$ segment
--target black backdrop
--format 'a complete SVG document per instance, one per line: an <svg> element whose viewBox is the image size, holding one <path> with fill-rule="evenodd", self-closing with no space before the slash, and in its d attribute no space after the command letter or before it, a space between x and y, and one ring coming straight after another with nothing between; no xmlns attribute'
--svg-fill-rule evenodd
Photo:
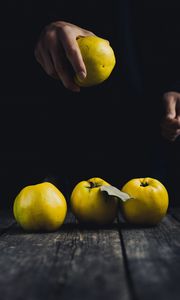
<svg viewBox="0 0 180 300"><path fill-rule="evenodd" d="M54 177L57 184L64 193L77 182L92 176L99 176L117 186L121 187L124 182L133 177L146 176L151 176L161 180L166 184L174 200L174 192L177 186L179 167L179 150L178 141L172 145L162 139L160 133L159 124L162 112L161 96L165 89L171 89L171 85L180 78L179 73L179 30L179 14L180 4L176 1L145 1L122 1L121 5L115 0L111 2L112 13L108 2L104 1L72 1L15 1L9 0L1 4L0 30L1 34L0 52L1 83L0 96L0 137L1 141L0 158L0 176L1 180L0 195L0 201L2 206L10 207L17 192L25 185L39 182L47 178ZM108 80L99 86L81 90L80 94L75 94L65 89L60 82L56 81L45 74L34 58L34 47L41 29L50 22L59 19L66 20L93 31L98 35L108 39L115 51L117 62L112 74Z"/></svg>

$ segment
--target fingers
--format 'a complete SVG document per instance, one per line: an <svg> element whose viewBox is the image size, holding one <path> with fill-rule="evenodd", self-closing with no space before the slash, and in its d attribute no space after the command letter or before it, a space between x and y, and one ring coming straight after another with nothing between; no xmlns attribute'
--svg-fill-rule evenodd
<svg viewBox="0 0 180 300"><path fill-rule="evenodd" d="M173 94L167 94L167 96L166 94L164 98L165 114L167 119L174 119L176 116L176 102L175 98Z"/></svg>
<svg viewBox="0 0 180 300"><path fill-rule="evenodd" d="M65 87L70 90L75 92L79 92L80 90L80 89L75 83L72 76L70 75L71 73L69 69L70 67L67 60L62 55L61 57L60 51L59 53L56 47L52 52L51 50L51 55L55 71Z"/></svg>
<svg viewBox="0 0 180 300"><path fill-rule="evenodd" d="M171 120L172 119L166 119L166 118L162 121L161 126L161 130L162 136L170 141L174 141L180 134L180 121L179 119L175 119Z"/></svg>
<svg viewBox="0 0 180 300"><path fill-rule="evenodd" d="M85 65L77 42L75 37L72 37L71 34L66 31L67 32L61 32L61 39L63 47L65 51L66 55L72 66L75 72L80 79L84 79L85 78L87 74Z"/></svg>
<svg viewBox="0 0 180 300"><path fill-rule="evenodd" d="M180 127L180 121L179 117L178 119L174 118L176 119L169 119L165 117L162 122L161 127L164 128L169 128L169 130L173 131L179 129Z"/></svg>
<svg viewBox="0 0 180 300"><path fill-rule="evenodd" d="M47 26L42 32L40 36L38 44L35 51L35 56L37 60L40 64L46 73L52 77L60 79L65 87L73 91L80 91L80 87L75 84L74 79L74 73L82 80L86 77L87 73L85 65L78 45L77 40L78 36L94 35L93 33L77 26L66 22L58 21Z"/></svg>
<svg viewBox="0 0 180 300"><path fill-rule="evenodd" d="M161 125L161 130L162 136L170 141L175 141L175 140L180 134L180 119L178 118L173 119L167 118L166 117L162 120Z"/></svg>
<svg viewBox="0 0 180 300"><path fill-rule="evenodd" d="M70 68L70 64L67 59L65 53L65 52L58 40L57 36L57 32L53 29L49 29L45 34L45 38L41 38L40 42L38 44L35 51L35 56L37 60L40 64L46 73L53 78L61 80L64 86L72 91L76 92L80 91L80 89L75 83L72 74L72 68Z"/></svg>
<svg viewBox="0 0 180 300"><path fill-rule="evenodd" d="M165 115L161 123L161 130L162 136L170 141L175 141L180 134L180 94L176 92L169 92L164 95L164 100L163 98L165 110Z"/></svg>
<svg viewBox="0 0 180 300"><path fill-rule="evenodd" d="M56 72L53 64L51 58L50 53L48 53L44 48L43 52L42 50L37 52L35 52L35 56L37 60L41 66L47 74L55 79L58 79L58 76Z"/></svg>
<svg viewBox="0 0 180 300"><path fill-rule="evenodd" d="M162 131L162 135L163 137L171 142L174 142L178 137L179 135L180 137L180 129L179 129L175 132L177 133L166 131Z"/></svg>

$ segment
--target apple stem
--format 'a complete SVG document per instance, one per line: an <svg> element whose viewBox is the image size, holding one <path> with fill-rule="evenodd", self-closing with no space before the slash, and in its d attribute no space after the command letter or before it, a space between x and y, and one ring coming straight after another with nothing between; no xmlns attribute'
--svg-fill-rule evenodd
<svg viewBox="0 0 180 300"><path fill-rule="evenodd" d="M93 188L101 186L102 185L94 182L90 181L89 180L90 186L90 188Z"/></svg>
<svg viewBox="0 0 180 300"><path fill-rule="evenodd" d="M147 182L143 182L139 185L145 187L149 185Z"/></svg>

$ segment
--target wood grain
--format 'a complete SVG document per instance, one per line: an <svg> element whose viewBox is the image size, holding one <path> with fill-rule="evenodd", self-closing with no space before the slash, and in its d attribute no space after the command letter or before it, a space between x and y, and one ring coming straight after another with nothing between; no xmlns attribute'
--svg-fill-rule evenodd
<svg viewBox="0 0 180 300"><path fill-rule="evenodd" d="M83 299L90 300L95 299L127 300L131 299L131 294L126 276L120 242L117 224L104 228L84 228L75 223L72 217L68 217L65 224L61 227L59 231L52 233L25 233L16 225L0 237L0 290L1 300L5 300L9 299L14 300L24 299L28 300L65 299Z"/></svg>
<svg viewBox="0 0 180 300"><path fill-rule="evenodd" d="M180 286L179 281L180 259L180 223L168 214L158 226L142 228L128 225L125 223L120 224L122 228L121 232L123 251L126 263L126 267L128 272L134 299L144 300L154 300L158 299L169 300L176 300L180 299Z"/></svg>
<svg viewBox="0 0 180 300"><path fill-rule="evenodd" d="M159 225L152 227L140 227L128 225L121 216L113 225L104 227L90 227L77 224L72 215L68 214L65 224L55 233L26 233L16 224L12 214L8 215L1 213L0 220L0 296L1 300L17 300L21 299L34 300L49 300L59 298L63 300L75 299L79 300L83 299L90 300L98 299L113 300L154 300L158 299L169 300L179 300L180 296L179 271L180 267L180 235L179 208L170 209L168 214Z"/></svg>

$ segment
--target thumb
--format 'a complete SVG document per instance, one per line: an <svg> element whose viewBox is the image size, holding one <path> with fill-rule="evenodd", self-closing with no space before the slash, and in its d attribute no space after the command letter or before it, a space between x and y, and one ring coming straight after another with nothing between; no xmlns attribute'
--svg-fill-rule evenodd
<svg viewBox="0 0 180 300"><path fill-rule="evenodd" d="M176 116L176 102L174 96L170 96L166 98L165 101L165 117L168 119L174 119Z"/></svg>

